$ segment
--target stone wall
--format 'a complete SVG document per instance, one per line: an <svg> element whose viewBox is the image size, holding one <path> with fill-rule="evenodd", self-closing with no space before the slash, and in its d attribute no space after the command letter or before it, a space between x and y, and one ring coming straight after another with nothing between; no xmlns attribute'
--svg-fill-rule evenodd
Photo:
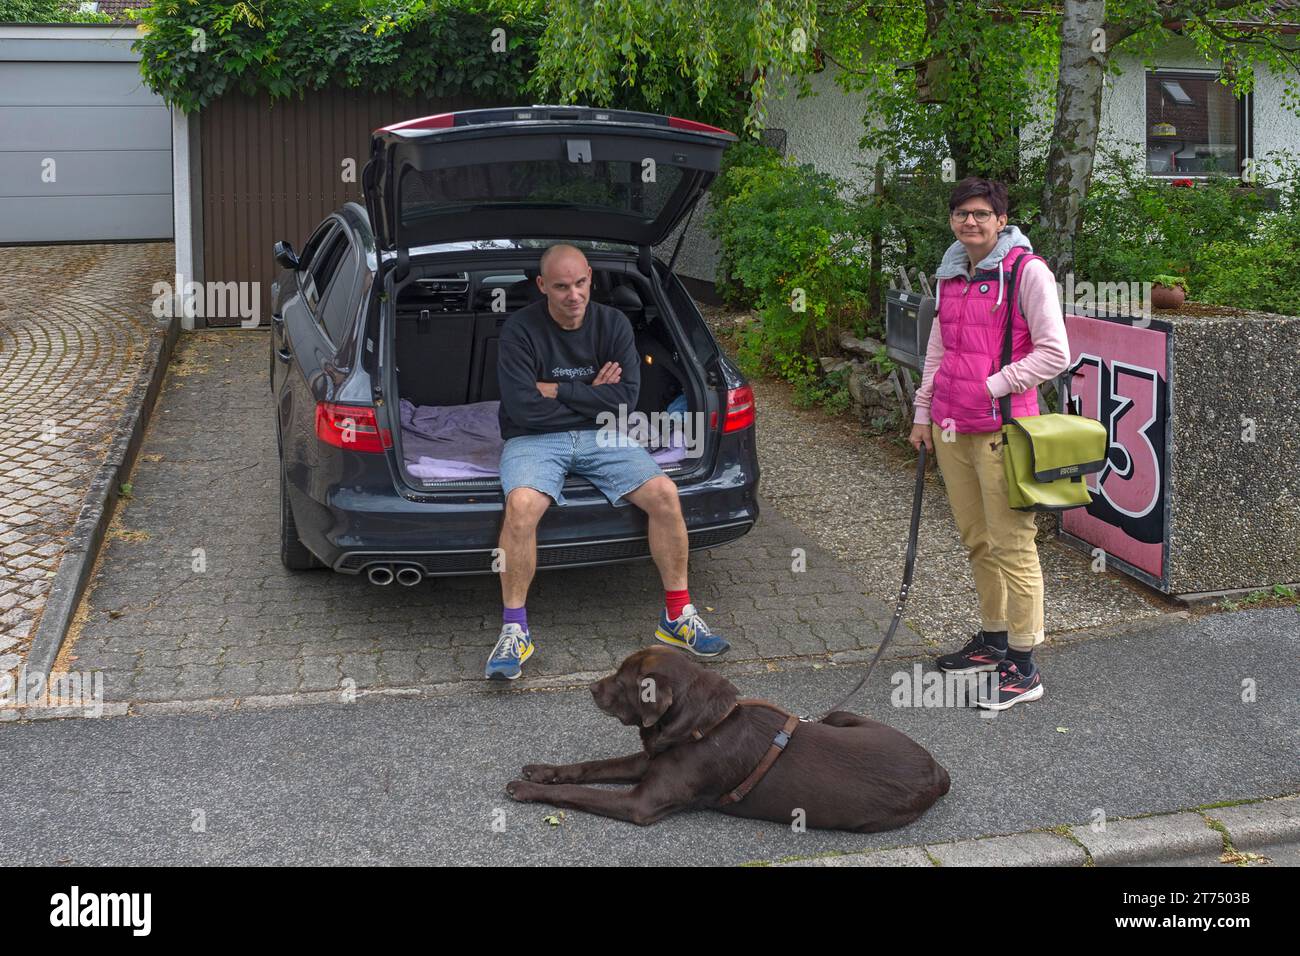
<svg viewBox="0 0 1300 956"><path fill-rule="evenodd" d="M1169 584L1173 593L1196 593L1300 581L1300 318L1249 312L1230 319L1160 314L1173 323L1173 408Z"/></svg>

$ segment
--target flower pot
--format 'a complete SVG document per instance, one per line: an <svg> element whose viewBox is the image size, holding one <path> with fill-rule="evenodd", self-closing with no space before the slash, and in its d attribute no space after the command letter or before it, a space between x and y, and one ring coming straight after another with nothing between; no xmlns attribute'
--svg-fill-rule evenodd
<svg viewBox="0 0 1300 956"><path fill-rule="evenodd" d="M1153 309L1178 309L1184 304L1186 297L1185 290L1179 286L1170 287L1159 284L1153 284L1151 292L1151 302Z"/></svg>

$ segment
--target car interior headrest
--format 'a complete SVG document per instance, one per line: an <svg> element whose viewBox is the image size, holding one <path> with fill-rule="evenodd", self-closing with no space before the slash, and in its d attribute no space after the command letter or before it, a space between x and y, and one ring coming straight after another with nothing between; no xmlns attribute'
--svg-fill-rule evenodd
<svg viewBox="0 0 1300 956"><path fill-rule="evenodd" d="M613 288L609 304L615 308L639 310L643 307L641 297L632 287L625 285L618 285Z"/></svg>
<svg viewBox="0 0 1300 956"><path fill-rule="evenodd" d="M535 268L525 268L523 271L525 278L512 284L507 290L507 301L513 304L523 305L544 297L543 293L537 288L536 281L540 271Z"/></svg>

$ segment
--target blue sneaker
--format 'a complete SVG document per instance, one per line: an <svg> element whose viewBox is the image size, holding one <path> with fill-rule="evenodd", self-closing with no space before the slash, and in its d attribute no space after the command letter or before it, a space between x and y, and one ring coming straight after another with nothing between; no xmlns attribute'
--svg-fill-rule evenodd
<svg viewBox="0 0 1300 956"><path fill-rule="evenodd" d="M684 649L699 657L715 657L730 649L729 643L719 635L713 634L699 615L693 604L687 604L683 609L682 615L675 621L669 621L666 609L661 613L661 620L656 632L656 637L659 642Z"/></svg>
<svg viewBox="0 0 1300 956"><path fill-rule="evenodd" d="M486 665L484 678L500 680L513 680L519 677L522 671L522 663L532 655L535 649L528 632L516 623L505 623L502 628L498 641Z"/></svg>

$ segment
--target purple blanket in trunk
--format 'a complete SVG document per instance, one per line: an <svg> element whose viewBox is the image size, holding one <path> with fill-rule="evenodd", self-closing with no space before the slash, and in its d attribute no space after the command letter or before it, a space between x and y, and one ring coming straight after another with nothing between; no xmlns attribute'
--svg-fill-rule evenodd
<svg viewBox="0 0 1300 956"><path fill-rule="evenodd" d="M404 463L409 473L417 478L446 480L497 477L503 442L500 433L498 414L499 401L492 401L450 406L418 406L401 398L400 411ZM662 466L684 458L685 449L681 444L652 452L652 457Z"/></svg>

